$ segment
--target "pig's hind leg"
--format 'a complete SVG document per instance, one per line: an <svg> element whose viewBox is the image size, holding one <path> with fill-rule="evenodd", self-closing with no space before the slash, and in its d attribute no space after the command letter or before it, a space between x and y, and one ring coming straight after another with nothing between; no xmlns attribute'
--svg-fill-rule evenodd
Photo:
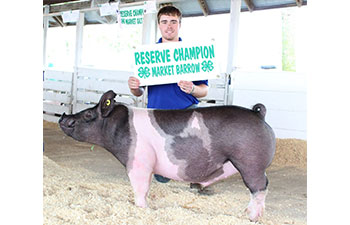
<svg viewBox="0 0 350 225"><path fill-rule="evenodd" d="M257 221L263 214L265 206L265 199L267 194L267 190L268 180L265 171L265 167L258 162L252 162L250 163L246 162L242 164L242 162L235 164L240 173L245 184L250 191L251 195L251 199L246 210L249 215L249 219L252 221Z"/></svg>

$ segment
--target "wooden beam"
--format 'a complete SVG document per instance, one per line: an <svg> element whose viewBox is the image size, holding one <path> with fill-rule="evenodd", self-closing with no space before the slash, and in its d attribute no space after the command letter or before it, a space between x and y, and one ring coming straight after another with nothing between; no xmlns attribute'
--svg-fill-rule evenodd
<svg viewBox="0 0 350 225"><path fill-rule="evenodd" d="M298 7L301 7L303 4L303 0L296 0L296 3Z"/></svg>
<svg viewBox="0 0 350 225"><path fill-rule="evenodd" d="M78 10L90 8L91 4L91 2L74 2L70 4L56 5L50 6L50 13L61 12L67 11Z"/></svg>
<svg viewBox="0 0 350 225"><path fill-rule="evenodd" d="M53 16L53 19L62 27L66 27L66 25L61 18L63 17L59 16Z"/></svg>
<svg viewBox="0 0 350 225"><path fill-rule="evenodd" d="M199 3L202 10L204 16L205 16L209 15L209 10L206 0L198 0L198 4Z"/></svg>
<svg viewBox="0 0 350 225"><path fill-rule="evenodd" d="M253 0L244 0L244 1L248 8L250 12L253 12L255 8L255 6L253 2L251 1Z"/></svg>
<svg viewBox="0 0 350 225"><path fill-rule="evenodd" d="M68 3L76 1L82 1L80 0L43 0L43 5L59 4L64 3Z"/></svg>
<svg viewBox="0 0 350 225"><path fill-rule="evenodd" d="M169 2L171 3L161 3L159 4L159 8L161 8L167 6L173 6L173 3Z"/></svg>

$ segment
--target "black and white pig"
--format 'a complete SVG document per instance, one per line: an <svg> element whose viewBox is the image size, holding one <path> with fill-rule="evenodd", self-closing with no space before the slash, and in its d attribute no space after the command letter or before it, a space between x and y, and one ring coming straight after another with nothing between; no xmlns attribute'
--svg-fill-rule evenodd
<svg viewBox="0 0 350 225"><path fill-rule="evenodd" d="M153 173L175 180L194 183L203 188L239 172L251 194L251 199L247 208L250 220L255 221L262 215L264 208L268 182L265 171L272 161L275 151L275 136L273 130L264 120L266 110L263 104L256 104L252 110L236 106L219 106L180 110L156 110L130 107L114 101L116 94L112 91L107 91L96 106L72 115L63 114L59 121L60 126L64 133L79 141L95 144L103 147L113 154L126 168L128 176L134 191L136 206L147 207L146 198L148 194Z"/></svg>

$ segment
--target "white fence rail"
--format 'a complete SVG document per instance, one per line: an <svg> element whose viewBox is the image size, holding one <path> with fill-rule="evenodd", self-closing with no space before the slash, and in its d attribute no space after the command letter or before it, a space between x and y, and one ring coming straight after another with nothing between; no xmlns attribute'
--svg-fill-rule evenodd
<svg viewBox="0 0 350 225"><path fill-rule="evenodd" d="M86 68L78 68L77 79L77 88L76 105L74 108L74 113L90 107L97 104L100 98L103 93L109 90L113 90L117 95L116 100L125 104L137 106L139 102L138 98L132 95L128 87L127 83L128 79L133 73L128 71L123 71L105 70Z"/></svg>
<svg viewBox="0 0 350 225"><path fill-rule="evenodd" d="M219 105L223 105L227 104L226 100L226 96L228 95L229 88L227 84L227 79L225 74L221 74L219 78L218 79L214 79L208 80L209 88L207 96L204 97L200 99L199 98L201 107L202 106Z"/></svg>
<svg viewBox="0 0 350 225"><path fill-rule="evenodd" d="M307 97L306 76L303 74L288 72L260 72L256 73L248 72L235 72L233 75L233 104L250 108L257 103L263 103L267 109L266 120L274 130L278 138L288 138L307 139L307 129L306 125L307 109L307 105L306 101Z"/></svg>
<svg viewBox="0 0 350 225"><path fill-rule="evenodd" d="M48 121L53 122L57 122L59 114L60 116L63 112L67 113L71 113L71 98L72 80L73 72L59 71L52 70L44 71L43 96L43 112L44 110L43 118Z"/></svg>

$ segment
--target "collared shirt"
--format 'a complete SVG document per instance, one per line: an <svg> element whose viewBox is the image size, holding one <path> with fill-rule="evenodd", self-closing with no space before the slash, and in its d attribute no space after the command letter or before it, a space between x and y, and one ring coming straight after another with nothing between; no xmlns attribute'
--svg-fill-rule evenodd
<svg viewBox="0 0 350 225"><path fill-rule="evenodd" d="M192 95L186 93L181 90L177 83L172 83L170 84L154 85L148 86L148 108L165 109L184 109L194 104L198 104L198 99ZM198 81L192 81L196 85L204 84L208 85L208 80L202 80ZM156 44L162 43L162 38L160 38ZM178 41L183 41L180 37Z"/></svg>

